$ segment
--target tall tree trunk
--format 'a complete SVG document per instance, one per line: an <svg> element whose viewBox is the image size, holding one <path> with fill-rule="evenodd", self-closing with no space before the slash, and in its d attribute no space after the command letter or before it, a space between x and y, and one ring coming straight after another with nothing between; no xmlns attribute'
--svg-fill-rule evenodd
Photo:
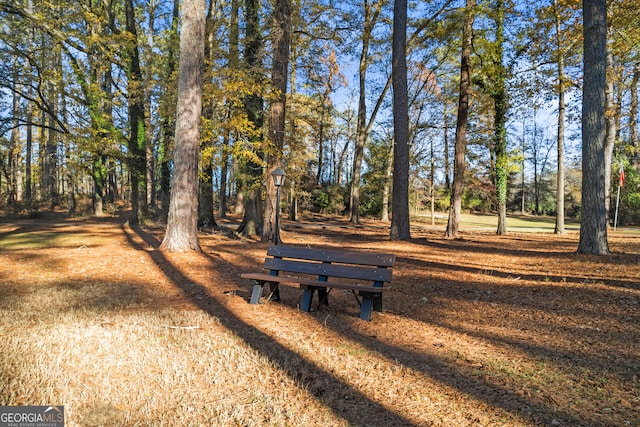
<svg viewBox="0 0 640 427"><path fill-rule="evenodd" d="M464 189L464 177L466 154L466 134L468 121L471 72L471 56L473 28L475 13L476 0L466 0L465 13L465 18L462 41L461 56L460 79L457 118L455 139L454 172L447 227L445 233L447 237L458 238L459 224L461 212L462 196Z"/></svg>
<svg viewBox="0 0 640 427"><path fill-rule="evenodd" d="M394 145L392 137L389 143L389 148L387 165L384 182L382 202L382 207L381 222L389 222L389 204L391 196L391 192L393 173L393 167Z"/></svg>
<svg viewBox="0 0 640 427"><path fill-rule="evenodd" d="M317 139L318 141L317 147L318 147L317 159L318 163L316 175L316 181L319 186L322 182L322 177L324 158L325 154L324 153L325 134L324 136L326 114L327 98L325 93L321 99L320 114L320 120Z"/></svg>
<svg viewBox="0 0 640 427"><path fill-rule="evenodd" d="M56 116L58 112L59 90L56 82L51 81L46 84L50 106L50 113L48 117L49 128L45 146L43 178L46 190L45 197L48 201L51 209L59 205L59 198L57 188L57 175L58 167L57 144L58 134L55 129L56 127ZM55 48L51 60L51 68L58 70L61 65L60 52L59 48Z"/></svg>
<svg viewBox="0 0 640 427"><path fill-rule="evenodd" d="M290 221L298 221L298 197L296 189L298 181L298 168L289 166L289 172L293 169L295 173L291 174L289 181L288 208L288 217ZM289 100L296 100L297 72L297 48L293 36L290 40L290 62L291 66L289 74L290 83L289 84ZM300 145L300 137L298 131L298 126L296 118L297 114L294 110L295 103L290 102L287 106L287 114L289 117L289 133L291 136L289 140L289 148L292 152L294 147ZM292 15L292 21L296 18Z"/></svg>
<svg viewBox="0 0 640 427"><path fill-rule="evenodd" d="M131 184L131 198L132 212L128 222L133 225L137 225L147 212L146 183L146 133L144 127L144 92L142 86L143 80L140 66L138 41L133 0L125 0L126 25L127 31L132 37L129 48L128 91L128 105L130 132L128 141L129 157L129 164Z"/></svg>
<svg viewBox="0 0 640 427"><path fill-rule="evenodd" d="M170 163L171 159L170 152L173 145L173 138L175 134L175 124L173 111L175 111L177 101L171 94L171 90L168 89L161 101L162 105L161 131L162 135L160 144L158 161L160 166L160 185L161 219L167 220L169 211L171 178ZM176 66L176 60L177 54L175 50L178 43L179 6L181 0L174 0L168 51L164 74L166 81L170 83L174 81L174 74ZM171 85L167 83L167 88Z"/></svg>
<svg viewBox="0 0 640 427"><path fill-rule="evenodd" d="M105 155L94 154L93 157L92 167L93 189L93 209L95 217L102 217L104 214L103 205L105 189L106 164L107 160Z"/></svg>
<svg viewBox="0 0 640 427"><path fill-rule="evenodd" d="M407 71L406 56L407 0L394 0L394 7L392 54L393 98L394 144L392 216L390 234L390 240L407 240L411 238L410 228L409 205L409 133Z"/></svg>
<svg viewBox="0 0 640 427"><path fill-rule="evenodd" d="M605 186L606 94L607 32L606 0L583 1L584 78L582 108L582 207L578 253L599 254L609 254L605 197L606 193Z"/></svg>
<svg viewBox="0 0 640 427"><path fill-rule="evenodd" d="M174 164L174 172L171 190L171 196L166 233L160 249L177 252L190 250L201 251L197 233L198 209L198 166L200 130L200 118L202 110L202 70L204 62L204 42L206 5L204 0L183 0L181 4L181 22L179 68L177 117L175 135Z"/></svg>
<svg viewBox="0 0 640 427"><path fill-rule="evenodd" d="M199 226L210 227L214 227L217 225L215 220L214 211L213 174L214 174L213 161L213 151L215 142L215 138L201 141L201 159L202 163L199 178L199 209L198 222ZM204 54L208 64L213 64L213 47L215 2L210 1L206 17L205 32L205 41ZM203 116L212 119L214 109L211 103L203 104Z"/></svg>
<svg viewBox="0 0 640 427"><path fill-rule="evenodd" d="M434 226L435 224L435 172L436 168L435 163L435 157L434 142L431 138L430 145L430 161L429 184L429 191L430 207L431 225Z"/></svg>
<svg viewBox="0 0 640 427"><path fill-rule="evenodd" d="M638 93L640 78L640 60L634 64L632 80L630 87L630 92L629 119L629 143L634 149L633 154L636 155L638 154L639 141L637 124L638 104Z"/></svg>
<svg viewBox="0 0 640 427"><path fill-rule="evenodd" d="M40 175L39 173L40 181L38 187L39 191L36 198L41 201L46 199L47 190L46 183L49 180L44 176L45 166L45 155L46 151L44 148L46 147L48 135L51 130L46 128L47 120L47 116L46 111L40 110L39 122L40 126L38 138L38 145L40 148L38 152L39 158Z"/></svg>
<svg viewBox="0 0 640 427"><path fill-rule="evenodd" d="M218 197L218 216L224 219L227 215L227 192L229 168L229 156L230 133L227 129L225 132L224 140L221 149L220 181Z"/></svg>
<svg viewBox="0 0 640 427"><path fill-rule="evenodd" d="M496 232L499 236L507 234L506 221L506 212L508 177L508 162L506 125L508 108L508 103L506 87L506 71L503 62L505 13L503 0L498 0L495 5L496 9L496 18L495 22L496 26L496 55L495 64L497 71L494 82L495 86L492 92L492 96L494 103L495 115L494 124L495 184L498 208L498 224Z"/></svg>
<svg viewBox="0 0 640 427"><path fill-rule="evenodd" d="M153 74L155 70L155 45L154 36L155 28L156 0L150 0L148 3L148 29L147 42L145 46L146 54L146 59L144 81L144 104L145 112L144 117L146 146L145 144L146 164L146 202L149 208L155 212L156 206L156 183L155 174L156 160L154 146L154 131L152 127L152 113L151 109L152 103L152 86Z"/></svg>
<svg viewBox="0 0 640 427"><path fill-rule="evenodd" d="M261 165L249 160L243 167L245 177L241 185L244 192L244 218L237 231L245 235L261 235L264 224L264 218L262 214L262 188L260 184L262 177L262 169ZM259 14L260 2L256 0L245 0L245 53L244 58L248 69L257 83L261 78L261 69L260 52L263 43L259 25ZM256 93L245 97L245 107L249 121L253 124L254 128L259 131L263 128L264 118L263 98ZM263 140L262 135L253 136L255 144L261 147ZM263 151L258 149L257 156L262 157Z"/></svg>
<svg viewBox="0 0 640 427"><path fill-rule="evenodd" d="M71 216L75 215L76 211L75 183L74 180L74 166L71 159L72 150L70 138L65 138L63 142L64 148L64 166L63 171L64 173L63 178L66 188L66 193L67 215ZM66 97L63 97L61 104L61 112L62 118L65 123L68 123L68 111Z"/></svg>
<svg viewBox="0 0 640 427"><path fill-rule="evenodd" d="M359 97L356 134L350 192L350 222L357 224L360 222L360 212L359 208L360 198L360 184L362 165L364 154L364 148L368 135L366 104L366 80L369 58L369 46L371 42L373 30L377 21L382 5L382 1L378 1L373 5L369 5L369 0L364 0L364 15L365 19L362 37L362 46L359 65Z"/></svg>
<svg viewBox="0 0 640 427"><path fill-rule="evenodd" d="M533 117L533 128L531 148L532 150L532 158L534 177L534 183L533 181L534 189L533 193L534 195L534 211L535 215L540 215L540 173L539 169L541 145L543 143L538 141L537 115L538 107L536 104L533 108L534 112Z"/></svg>
<svg viewBox="0 0 640 427"><path fill-rule="evenodd" d="M33 105L31 101L27 101L26 120L26 138L25 161L25 186L24 199L28 207L31 207L33 201L32 198L32 169L31 165L33 152ZM30 87L29 91L30 95L32 90Z"/></svg>
<svg viewBox="0 0 640 427"><path fill-rule="evenodd" d="M226 217L227 213L227 202L229 169L232 161L231 156L232 146L232 135L228 128L225 132L224 140L221 149L221 174L219 194L219 200L218 215L222 218ZM236 70L239 66L239 16L240 0L231 0L231 6L229 26L229 43L228 60L230 70ZM227 108L231 111L234 107L230 105Z"/></svg>
<svg viewBox="0 0 640 427"><path fill-rule="evenodd" d="M445 181L445 187L448 191L451 187L450 167L449 150L449 134L448 130L449 126L448 111L448 100L443 90L443 126L444 130L443 135L444 167Z"/></svg>
<svg viewBox="0 0 640 427"><path fill-rule="evenodd" d="M564 142L565 120L565 86L564 59L561 32L560 23L560 15L558 9L558 0L554 0L554 9L556 40L558 76L558 116L557 139L557 172L556 191L557 195L556 200L556 219L554 233L562 235L565 234L565 193L564 188L565 180L564 157Z"/></svg>
<svg viewBox="0 0 640 427"><path fill-rule="evenodd" d="M271 80L276 93L271 103L270 109L269 136L272 142L267 151L267 163L266 198L264 222L262 241L275 241L277 234L275 218L281 207L276 205L276 188L270 175L275 170L282 167L282 157L284 150L285 118L286 110L286 100L290 46L291 22L291 7L290 0L276 0L274 12L274 25L271 32L272 42L274 47Z"/></svg>
<svg viewBox="0 0 640 427"><path fill-rule="evenodd" d="M612 164L613 155L616 136L616 121L614 93L614 72L615 72L612 53L607 51L607 81L605 95L605 112L606 134L604 152L605 174L605 208L607 219L607 224L609 224L610 214L611 188Z"/></svg>
<svg viewBox="0 0 640 427"><path fill-rule="evenodd" d="M13 84L12 109L12 127L10 137L8 155L8 164L9 170L8 179L8 204L17 210L18 196L18 188L17 184L18 178L19 161L20 145L20 130L19 126L20 118L20 94L22 90L19 83L18 74L18 62L16 58L13 65Z"/></svg>

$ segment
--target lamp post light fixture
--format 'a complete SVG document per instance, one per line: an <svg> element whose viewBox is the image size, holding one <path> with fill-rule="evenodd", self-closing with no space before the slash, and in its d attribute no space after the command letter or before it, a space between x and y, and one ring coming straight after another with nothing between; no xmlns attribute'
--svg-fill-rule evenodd
<svg viewBox="0 0 640 427"><path fill-rule="evenodd" d="M276 168L271 174L274 184L276 188L276 198L275 219L274 244L277 245L281 243L280 236L280 227L279 223L280 209L280 191L284 181L285 175L284 171L280 168Z"/></svg>

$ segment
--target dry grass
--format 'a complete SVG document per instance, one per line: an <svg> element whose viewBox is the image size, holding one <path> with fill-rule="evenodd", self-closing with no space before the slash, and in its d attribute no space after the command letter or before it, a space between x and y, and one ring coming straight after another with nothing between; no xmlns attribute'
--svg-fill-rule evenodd
<svg viewBox="0 0 640 427"><path fill-rule="evenodd" d="M0 226L0 405L65 405L68 426L429 426L640 425L640 252L637 237L617 235L610 239L613 255L606 257L576 256L577 235L513 234L499 239L490 233L467 233L462 240L444 240L441 231L417 227L410 242L389 242L386 226L373 222L356 227L330 220L286 225L283 239L290 243L381 250L399 255L393 285L385 295L385 313L374 313L373 322L361 322L352 295L333 293L329 308L309 315L296 310L301 291L286 286L281 304L248 305L249 285L238 278L239 272L256 269L265 253L265 243L233 239L224 233L202 234L203 254L169 254L156 250L162 229L132 229L117 222L25 221Z"/></svg>

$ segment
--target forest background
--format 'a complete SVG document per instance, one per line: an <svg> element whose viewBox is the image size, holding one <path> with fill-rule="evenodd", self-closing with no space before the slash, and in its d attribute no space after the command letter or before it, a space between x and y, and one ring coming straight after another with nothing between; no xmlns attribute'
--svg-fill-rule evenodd
<svg viewBox="0 0 640 427"><path fill-rule="evenodd" d="M363 214L389 220L392 195L393 129L391 67L393 4L387 1L360 2L228 0L207 2L199 154L199 226L210 226L230 211L243 216L240 232L269 236L268 203L264 203L274 157L285 170L284 203L292 220L301 211L348 215L355 224ZM97 2L1 0L0 5L0 88L0 202L19 214L31 214L44 207L65 206L69 214L90 213L99 216L119 209L123 200L133 205L131 222L167 217L173 162L178 84L180 1L112 0ZM501 172L506 174L505 208L510 212L556 215L561 225L565 215L578 219L581 214L581 111L583 39L581 2L573 0L534 1L438 1L409 3L407 39L409 134L409 202L412 212L448 210L452 188L454 148L464 28L471 18L469 109L462 208L468 211L499 212ZM634 0L608 1L606 190L610 224L637 225L640 221L638 178L637 94L640 78L638 2ZM277 49L284 27L290 38L284 85L276 81ZM287 106L284 129L275 133L269 121L283 95ZM504 148L496 137L497 121L504 118Z"/></svg>

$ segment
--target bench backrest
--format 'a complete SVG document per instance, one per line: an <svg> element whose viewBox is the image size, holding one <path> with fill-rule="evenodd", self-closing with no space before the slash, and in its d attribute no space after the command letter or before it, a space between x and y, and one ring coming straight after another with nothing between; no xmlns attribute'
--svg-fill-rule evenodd
<svg viewBox="0 0 640 427"><path fill-rule="evenodd" d="M385 282L390 282L392 277L392 269L396 255L365 252L348 251L327 249L316 249L283 245L273 245L268 248L267 253L271 258L266 258L263 267L273 272L280 271L302 274L316 275L322 280L328 277L335 277L373 281L376 284L381 285Z"/></svg>

